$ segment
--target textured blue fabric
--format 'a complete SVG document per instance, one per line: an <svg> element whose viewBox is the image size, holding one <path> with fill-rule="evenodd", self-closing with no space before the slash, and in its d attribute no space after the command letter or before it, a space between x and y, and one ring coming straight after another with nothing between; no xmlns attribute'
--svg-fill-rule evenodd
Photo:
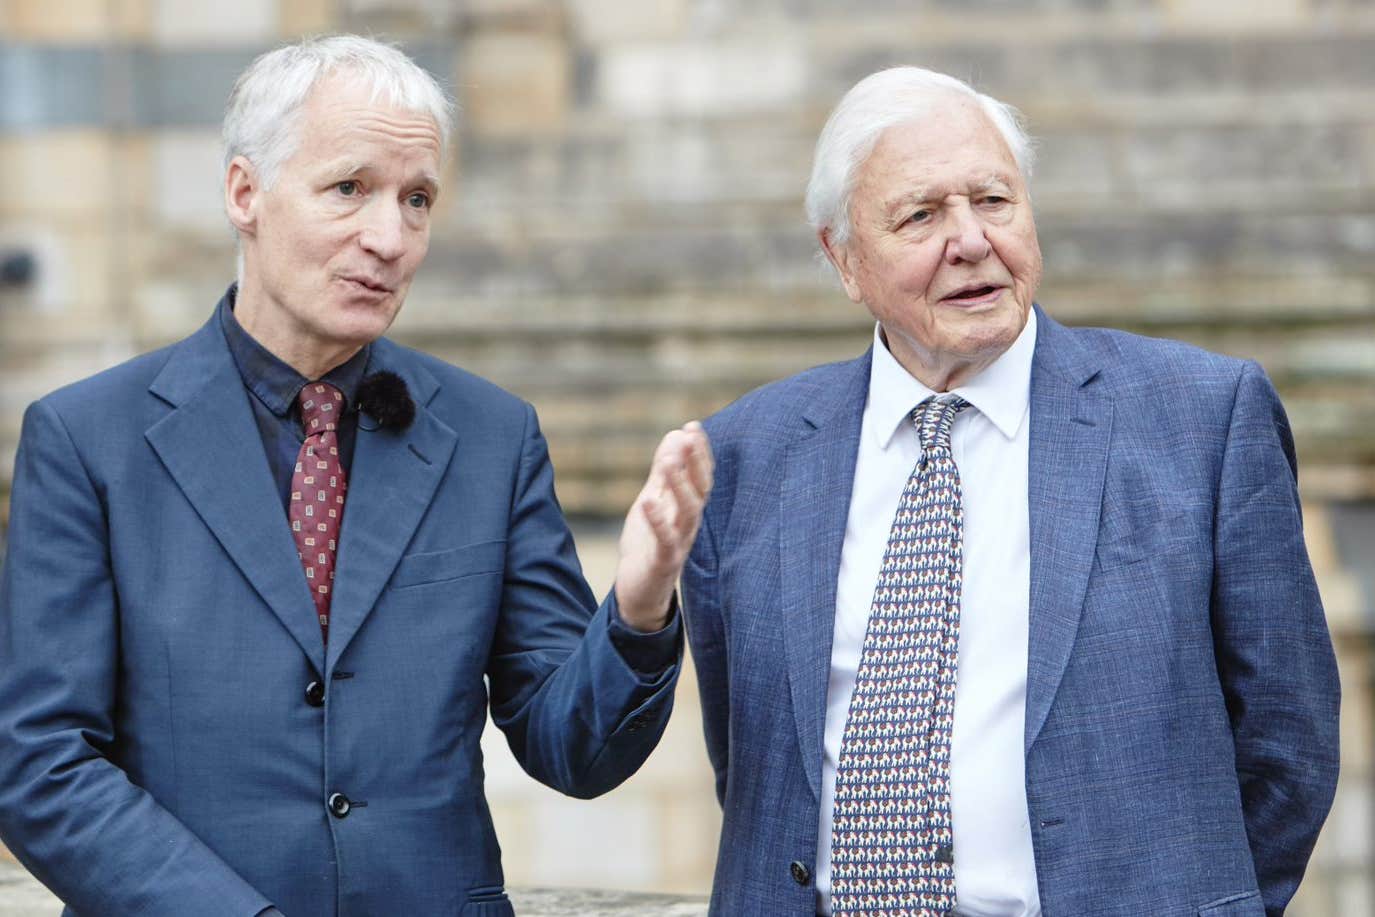
<svg viewBox="0 0 1375 917"><path fill-rule="evenodd" d="M677 665L650 680L639 677L612 645L614 594L598 609L584 580L556 498L546 446L530 406L469 374L381 339L372 346L372 367L402 376L418 404L415 422L404 431L359 429L341 538L329 644L324 645L241 378L214 319L187 340L55 393L30 406L25 418L13 487L9 555L0 577L0 835L26 866L82 915L251 916L273 903L291 917L510 913L483 783L479 742L488 708L526 771L559 791L583 797L606 791L631 774L654 746L669 715ZM355 802L345 819L327 815L326 798L338 790ZM313 679L328 685L323 709L307 705L303 692ZM199 459L209 450L221 457L212 467Z"/></svg>
<svg viewBox="0 0 1375 917"><path fill-rule="evenodd" d="M1051 917L1154 917L1280 914L1298 884L1336 787L1338 682L1330 640L1303 542L1291 432L1273 388L1257 365L1173 343L1099 329L1067 329L1040 312L1031 386L1029 477L1031 584L1025 759L1028 806L1042 906ZM812 915L815 890L792 879L789 863L815 859L822 741L837 578L869 373L869 357L821 367L753 392L707 421L717 463L716 484L684 578L684 607L702 698L705 733L724 813L712 914Z"/></svg>

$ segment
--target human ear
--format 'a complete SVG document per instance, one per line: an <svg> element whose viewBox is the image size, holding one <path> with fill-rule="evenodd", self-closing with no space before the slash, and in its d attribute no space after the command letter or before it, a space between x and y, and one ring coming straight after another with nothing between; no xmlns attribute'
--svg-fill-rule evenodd
<svg viewBox="0 0 1375 917"><path fill-rule="evenodd" d="M231 224L241 234L252 235L256 228L256 208L261 192L257 171L245 156L234 156L226 170L224 192L226 213Z"/></svg>
<svg viewBox="0 0 1375 917"><path fill-rule="evenodd" d="M828 260L835 269L848 296L854 303L862 303L863 299L859 284L855 278L852 261L852 255L848 244L836 244L831 240L829 227L818 230L818 240Z"/></svg>

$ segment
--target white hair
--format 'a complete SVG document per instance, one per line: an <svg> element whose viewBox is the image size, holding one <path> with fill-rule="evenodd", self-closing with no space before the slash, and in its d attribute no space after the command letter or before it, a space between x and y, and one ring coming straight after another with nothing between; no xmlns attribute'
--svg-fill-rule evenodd
<svg viewBox="0 0 1375 917"><path fill-rule="evenodd" d="M849 204L857 174L885 131L892 127L916 121L927 114L933 100L956 92L973 99L1000 132L1016 161L1024 181L1029 181L1034 163L1033 145L1015 108L978 92L957 78L921 68L906 66L879 71L865 78L849 90L831 114L818 139L805 201L808 221L817 232L825 231L832 244L844 244L850 236Z"/></svg>
<svg viewBox="0 0 1375 917"><path fill-rule="evenodd" d="M397 47L352 34L306 39L260 55L237 79L228 99L222 130L224 170L235 157L243 155L256 167L262 187L271 188L282 165L292 156L299 142L300 113L313 87L327 76L341 71L358 76L371 89L373 101L431 117L438 129L442 145L446 145L453 121L453 105L435 80Z"/></svg>

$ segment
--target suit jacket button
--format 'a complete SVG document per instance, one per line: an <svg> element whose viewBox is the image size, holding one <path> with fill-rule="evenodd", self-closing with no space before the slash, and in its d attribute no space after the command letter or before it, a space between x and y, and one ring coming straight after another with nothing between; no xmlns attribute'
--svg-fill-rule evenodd
<svg viewBox="0 0 1375 917"><path fill-rule="evenodd" d="M305 699L308 705L318 708L324 706L325 696L325 689L323 684L317 680L312 680L307 686L305 690Z"/></svg>
<svg viewBox="0 0 1375 917"><path fill-rule="evenodd" d="M331 814L335 817L341 819L346 817L349 813L352 807L349 799L341 793L335 792L330 795L327 800L327 806Z"/></svg>
<svg viewBox="0 0 1375 917"><path fill-rule="evenodd" d="M805 886L810 882L811 876L810 870L805 864L800 861L793 861L790 865L790 872L793 879L798 885Z"/></svg>

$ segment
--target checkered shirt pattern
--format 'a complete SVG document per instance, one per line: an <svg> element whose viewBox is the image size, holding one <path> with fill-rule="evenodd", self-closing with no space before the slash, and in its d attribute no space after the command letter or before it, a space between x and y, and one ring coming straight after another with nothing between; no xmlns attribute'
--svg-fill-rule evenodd
<svg viewBox="0 0 1375 917"><path fill-rule="evenodd" d="M338 539L344 509L347 481L338 453L337 427L344 407L343 394L328 383L307 383L298 397L305 436L293 471L287 512L292 532L315 607L323 638L327 641Z"/></svg>
<svg viewBox="0 0 1375 917"><path fill-rule="evenodd" d="M950 742L954 711L962 572L962 500L959 474L951 454L950 433L955 416L969 404L954 395L944 400L926 399L911 412L923 450L900 499L877 582L837 765L832 837L832 910L834 917L931 917L953 913L956 904L949 783Z"/></svg>

